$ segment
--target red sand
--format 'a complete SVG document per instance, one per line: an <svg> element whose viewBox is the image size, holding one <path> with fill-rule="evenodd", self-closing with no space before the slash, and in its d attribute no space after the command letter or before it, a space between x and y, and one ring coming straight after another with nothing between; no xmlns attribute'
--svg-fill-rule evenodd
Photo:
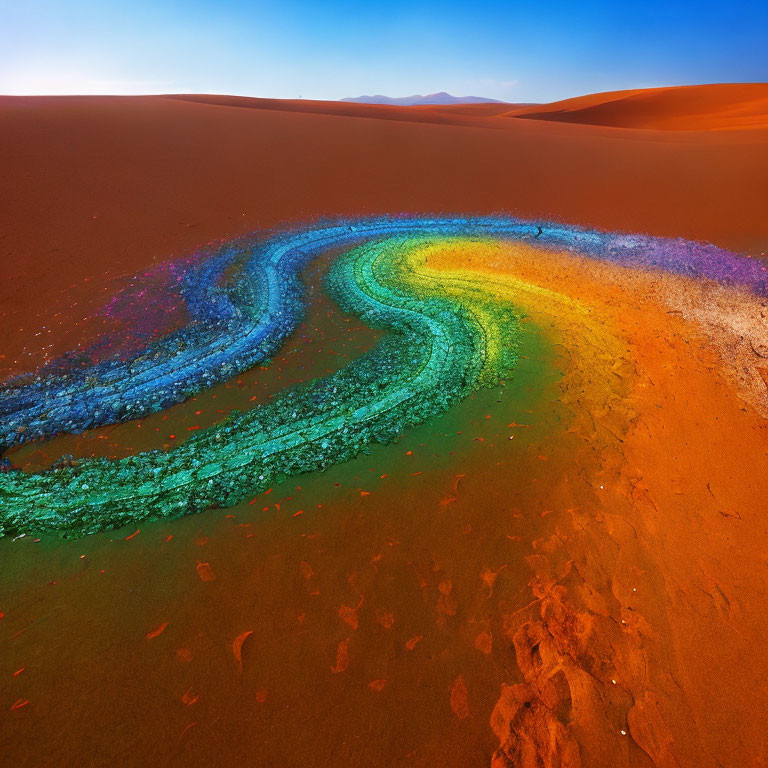
<svg viewBox="0 0 768 768"><path fill-rule="evenodd" d="M509 111L506 116L522 118L618 127L673 130L728 130L768 128L768 83L740 84L724 84L644 89L600 93Z"/></svg>
<svg viewBox="0 0 768 768"><path fill-rule="evenodd" d="M17 764L228 765L485 765L560 768L619 766L761 766L768 751L768 659L761 651L766 605L768 425L741 381L715 321L700 326L672 280L661 283L554 260L515 267L529 281L579 298L590 310L583 334L558 305L536 306L532 360L522 360L512 403L480 394L434 427L320 477L296 479L252 504L79 542L3 544L1 607L5 756ZM758 256L768 248L768 130L723 116L765 86L713 86L706 100L698 88L638 94L629 110L602 107L606 94L581 107L612 115L610 127L512 119L490 107L406 108L202 97L0 98L3 366L16 371L73 342L66 325L103 301L116 278L216 238L319 215L430 211L504 211L602 227L706 240ZM536 378L555 358L565 375L562 381Z"/></svg>
<svg viewBox="0 0 768 768"><path fill-rule="evenodd" d="M41 329L52 353L63 346L53 314L77 301L79 313L103 299L101 289L108 277L129 273L209 241L294 220L330 215L432 211L511 211L522 216L558 218L571 223L707 240L740 250L766 251L768 236L765 201L768 184L768 154L764 131L679 134L578 126L488 116L486 104L444 109L234 99L252 109L194 101L201 98L219 102L228 97L194 97L0 97L0 197L3 201L3 252L0 296L5 327L20 329L4 342L1 363L12 368L24 348L37 355ZM440 124L419 122L427 114ZM475 113L478 128L466 122Z"/></svg>

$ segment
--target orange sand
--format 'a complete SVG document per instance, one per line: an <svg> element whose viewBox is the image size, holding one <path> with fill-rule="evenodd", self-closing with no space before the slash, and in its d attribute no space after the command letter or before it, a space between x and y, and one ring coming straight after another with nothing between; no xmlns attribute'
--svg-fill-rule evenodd
<svg viewBox="0 0 768 768"><path fill-rule="evenodd" d="M234 99L253 108L222 106L228 97L187 97L0 97L0 197L3 201L3 258L0 262L0 293L3 321L14 333L3 343L1 366L25 367L39 359L40 331L51 353L73 346L55 312L83 318L104 296L108 278L129 273L212 240L319 215L433 211L511 211L521 216L557 218L576 224L708 240L727 247L759 253L768 249L768 221L765 216L768 150L765 131L680 133L635 131L488 116L487 106L403 108L371 105ZM25 365L19 356L25 349L32 356ZM441 123L419 122L425 115Z"/></svg>
<svg viewBox="0 0 768 768"><path fill-rule="evenodd" d="M768 128L768 83L735 85L729 84L643 89L602 93L568 99L562 101L510 111L506 115L515 117L617 127L674 130L731 130Z"/></svg>
<svg viewBox="0 0 768 768"><path fill-rule="evenodd" d="M0 541L0 696L4 760L29 765L225 765L606 766L760 766L768 753L768 661L761 651L767 616L763 501L768 493L768 430L761 377L766 303L731 292L558 256L537 260L501 255L468 266L493 271L506 291L515 277L546 290L514 296L528 314L523 360L506 392L482 392L430 426L326 474L295 479L250 504L72 542ZM708 130L753 86L731 86L731 96L691 117L696 89L682 90L676 117L664 97L644 99L643 125L696 128L682 132L512 119L487 108L396 108L196 98L0 98L0 198L3 202L2 363L6 372L24 367L90 333L86 326L67 327L105 299L119 277L218 237L323 214L503 210L601 227L707 240L758 256L768 249L768 130ZM446 271L467 267L447 255L427 265Z"/></svg>
<svg viewBox="0 0 768 768"><path fill-rule="evenodd" d="M505 689L492 719L503 744L496 765L535 765L534 750L548 758L546 765L615 765L634 753L621 733L623 727L651 760L632 759L636 765L759 765L768 748L762 722L768 710L768 663L752 649L759 648L768 617L763 569L768 533L762 520L768 485L768 421L743 406L742 394L720 373L724 363L711 346L712 328L683 322L653 300L685 289L686 280L591 264L581 259L545 257L520 247L468 266L495 275L500 295L507 293L537 321L546 324L570 355L561 400L574 414L569 430L584 439L584 452L571 458L600 501L559 511L552 530L533 542L531 589L537 600L528 612L503 618L504 635L512 641L525 682ZM463 254L444 253L429 265L440 270L467 268ZM531 292L525 285L545 287L550 293ZM504 282L507 272L526 282ZM572 469L566 482L579 486ZM614 695L613 684L631 698ZM750 308L751 298L739 296Z"/></svg>

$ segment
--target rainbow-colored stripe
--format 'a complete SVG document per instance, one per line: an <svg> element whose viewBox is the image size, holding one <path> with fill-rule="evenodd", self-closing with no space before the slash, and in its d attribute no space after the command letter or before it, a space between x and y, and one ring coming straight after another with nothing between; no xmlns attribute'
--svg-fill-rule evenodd
<svg viewBox="0 0 768 768"><path fill-rule="evenodd" d="M387 443L412 426L443 412L476 388L495 385L514 369L517 357L517 293L538 290L506 276L503 286L495 282L492 272L472 268L475 256L487 266L498 243L519 243L533 259L538 251L561 250L594 259L728 282L765 295L768 276L763 265L709 245L595 231L498 217L478 218L385 218L339 222L264 239L245 238L178 265L175 284L190 318L184 326L152 340L144 349L98 361L85 368L59 361L56 369L14 381L0 391L0 442L5 449L20 442L136 418L161 409L266 360L279 348L303 316L304 302L299 272L314 256L342 246L350 248L334 262L326 288L343 309L388 332L370 352L333 375L284 391L270 402L216 424L168 452L151 451L120 460L87 459L31 476L9 468L0 473L0 533L52 530L75 536L153 518L180 516L215 506L228 507L294 474L321 469L353 457L373 443ZM441 252L461 253L462 269L434 267Z"/></svg>

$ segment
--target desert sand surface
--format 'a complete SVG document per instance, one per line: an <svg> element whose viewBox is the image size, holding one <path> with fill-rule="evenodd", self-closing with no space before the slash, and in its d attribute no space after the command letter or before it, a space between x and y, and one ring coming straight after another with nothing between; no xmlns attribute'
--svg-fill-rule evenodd
<svg viewBox="0 0 768 768"><path fill-rule="evenodd" d="M2 758L15 765L543 766L547 768L768 766L768 660L761 651L767 616L768 310L766 297L710 281L591 261L575 253L473 245L429 253L421 269L449 286L476 275L523 314L519 368L503 388L482 389L440 418L336 468L300 476L235 507L64 541L53 535L0 540L0 694ZM412 108L215 96L79 97L0 97L0 198L2 202L0 380L28 371L111 328L97 310L136 273L247 232L288 228L325 218L408 213L498 213L617 231L710 242L768 266L768 85L731 85L602 94L519 111L499 104ZM310 295L307 321L272 362L145 419L24 446L7 453L16 468L37 472L63 454L118 457L157 448L270 398L280 388L336 369L369 349L378 333L341 313L319 287L323 263L305 276Z"/></svg>
<svg viewBox="0 0 768 768"><path fill-rule="evenodd" d="M319 216L401 212L512 211L523 217L541 217L604 228L706 240L740 251L764 252L768 233L764 212L768 161L764 132L647 132L514 120L486 115L488 104L456 107L458 126L450 122L444 107L402 108L380 106L239 99L253 108L239 108L218 104L227 97L184 97L1 97L3 231L2 298L8 325L18 329L6 342L2 364L11 368L20 354L39 355L42 345L28 342L43 325L51 354L67 324L45 321L75 302L86 311L100 300L101 281L131 273L214 240ZM478 112L479 127L464 124L464 117ZM441 124L420 123L426 113Z"/></svg>
<svg viewBox="0 0 768 768"><path fill-rule="evenodd" d="M722 84L631 90L594 94L516 110L510 110L509 115L522 118L618 127L672 130L727 130L766 129L768 125L768 83L751 83L739 85Z"/></svg>

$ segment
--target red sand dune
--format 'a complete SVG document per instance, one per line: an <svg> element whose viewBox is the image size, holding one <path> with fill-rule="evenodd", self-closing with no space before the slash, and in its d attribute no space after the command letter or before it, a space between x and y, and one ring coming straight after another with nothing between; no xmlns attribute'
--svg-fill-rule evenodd
<svg viewBox="0 0 768 768"><path fill-rule="evenodd" d="M467 400L471 423L435 436L424 430L381 452L317 476L304 477L238 508L66 543L0 540L0 559L12 588L0 596L2 740L6 759L17 764L228 765L440 765L513 764L567 768L765 765L768 661L761 649L767 617L765 568L766 421L741 395L718 354L766 357L729 306L730 296L704 287L698 300L652 279L625 280L608 266L574 271L571 260L527 264L534 281L588 303L593 325L619 327L617 355L596 354L607 373L563 359L564 379L541 381L533 353L520 362L517 413L498 413L496 395ZM0 375L26 368L89 337L89 326L74 324L105 301L117 279L216 239L312 217L404 212L508 212L610 229L705 240L758 257L768 251L768 128L765 118L766 85L672 89L571 100L572 121L544 106L503 117L498 105L410 108L213 96L137 97L0 97ZM550 358L593 347L554 306L545 325L552 339L533 350ZM623 441L593 430L611 408L581 395L605 380L629 430ZM176 410L225 407L232 397L223 386ZM140 430L168 427L160 413ZM643 385L627 400L622 393L639 376ZM200 563L216 577L200 578Z"/></svg>
<svg viewBox="0 0 768 768"><path fill-rule="evenodd" d="M505 116L521 118L628 128L679 130L715 130L768 129L768 83L748 84L721 84L629 90L593 94L506 112Z"/></svg>
<svg viewBox="0 0 768 768"><path fill-rule="evenodd" d="M347 117L365 117L378 120L390 120L414 122L462 124L477 124L479 118L493 116L507 112L516 105L505 103L490 103L447 105L422 105L407 107L327 101L270 99L222 95L194 94L171 94L160 98L166 98L211 105L310 114L320 114Z"/></svg>
<svg viewBox="0 0 768 768"><path fill-rule="evenodd" d="M739 250L765 251L768 228L764 202L768 163L763 131L696 132L683 143L671 132L626 131L620 135L608 127L570 126L552 122L504 119L491 114L499 105L415 108L212 96L164 97L0 97L0 198L3 202L3 258L0 262L0 297L6 327L18 329L3 345L0 376L25 349L34 356L40 347L34 334L44 325L51 354L69 345L58 337L65 331L50 318L76 301L83 314L98 300L104 281L185 252L207 242L274 225L324 215L354 215L393 212L510 211L522 216L556 218L577 224L707 240Z"/></svg>

